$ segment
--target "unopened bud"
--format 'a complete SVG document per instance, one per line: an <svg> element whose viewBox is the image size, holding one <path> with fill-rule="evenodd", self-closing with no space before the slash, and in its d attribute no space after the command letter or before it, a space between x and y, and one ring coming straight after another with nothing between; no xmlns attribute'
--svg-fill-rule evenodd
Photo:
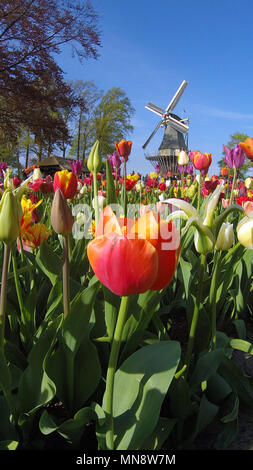
<svg viewBox="0 0 253 470"><path fill-rule="evenodd" d="M87 162L87 166L90 172L93 173L97 173L99 170L101 166L101 158L99 152L99 141L97 140L91 149Z"/></svg>
<svg viewBox="0 0 253 470"><path fill-rule="evenodd" d="M1 199L0 204L0 240L7 244L11 244L18 237L20 230L20 225L22 214L22 210L21 205L19 201L15 196L10 189L6 189Z"/></svg>
<svg viewBox="0 0 253 470"><path fill-rule="evenodd" d="M228 222L225 222L221 225L216 242L215 247L216 250L227 250L231 248L234 242L234 237L233 224L232 224Z"/></svg>
<svg viewBox="0 0 253 470"><path fill-rule="evenodd" d="M65 198L62 193L60 189L56 189L51 209L51 221L53 229L56 233L64 236L72 232L72 228L74 223L74 216L73 216L70 208L67 203Z"/></svg>

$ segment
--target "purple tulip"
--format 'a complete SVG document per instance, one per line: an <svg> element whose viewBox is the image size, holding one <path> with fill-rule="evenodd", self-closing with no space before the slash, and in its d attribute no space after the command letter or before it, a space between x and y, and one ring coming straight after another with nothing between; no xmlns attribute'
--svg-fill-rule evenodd
<svg viewBox="0 0 253 470"><path fill-rule="evenodd" d="M71 169L72 173L77 174L75 175L80 175L82 172L82 160L75 160L77 161L70 162Z"/></svg>
<svg viewBox="0 0 253 470"><path fill-rule="evenodd" d="M7 167L7 163L5 162L0 162L0 178L3 179L4 177L3 171L6 171Z"/></svg>
<svg viewBox="0 0 253 470"><path fill-rule="evenodd" d="M155 167L155 171L156 173L160 173L160 166L158 163Z"/></svg>
<svg viewBox="0 0 253 470"><path fill-rule="evenodd" d="M223 144L223 148L225 153L224 161L227 167L232 168L236 168L238 169L242 167L244 163L245 159L245 155L242 149L239 144L238 145L237 143L235 147L231 149L224 145Z"/></svg>
<svg viewBox="0 0 253 470"><path fill-rule="evenodd" d="M185 166L178 165L178 170L181 175L183 172L184 171L185 176L186 174L191 175L193 174L193 166L194 165L190 164Z"/></svg>
<svg viewBox="0 0 253 470"><path fill-rule="evenodd" d="M121 165L121 161L119 153L117 151L113 151L115 152L111 155L107 155L110 165L113 171L114 170L119 169L119 168Z"/></svg>

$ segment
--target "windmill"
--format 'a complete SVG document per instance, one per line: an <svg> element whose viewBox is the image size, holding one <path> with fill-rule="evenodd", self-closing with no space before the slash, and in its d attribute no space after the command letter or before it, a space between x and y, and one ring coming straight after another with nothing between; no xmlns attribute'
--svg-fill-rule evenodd
<svg viewBox="0 0 253 470"><path fill-rule="evenodd" d="M181 150L184 150L188 148L188 140L189 118L181 119L175 114L171 113L178 103L184 91L188 84L188 82L184 80L178 89L165 110L149 102L145 107L161 117L161 119L143 146L144 150L160 127L165 127L164 136L161 144L158 150L158 155L152 156L145 155L146 159L155 165L159 164L161 173L167 175L168 171L171 172L171 176L178 174L177 165L177 158ZM184 135L186 135L186 142L184 136Z"/></svg>

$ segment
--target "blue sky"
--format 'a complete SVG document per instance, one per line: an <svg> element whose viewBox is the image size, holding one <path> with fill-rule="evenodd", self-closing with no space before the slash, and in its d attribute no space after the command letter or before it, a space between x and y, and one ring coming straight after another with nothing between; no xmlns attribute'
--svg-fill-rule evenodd
<svg viewBox="0 0 253 470"><path fill-rule="evenodd" d="M145 105L150 101L165 108L183 80L187 80L189 84L174 111L181 117L190 117L189 149L212 153L213 162L209 173L218 173L217 161L222 157L223 143L230 141L230 135L236 132L243 132L253 138L253 29L252 25L253 7L253 0L242 0L238 3L234 0L146 0L91 0L93 5L99 16L99 28L101 32L101 40L100 57L96 60L88 60L82 64L72 57L68 46L56 60L64 71L66 80L93 80L97 86L105 91L114 86L119 87L125 91L135 109L133 120L134 132L124 137L133 141L132 151L129 159L128 170L139 171L144 174L152 170L152 166L145 158L142 146L157 124L160 117L146 109ZM155 154L163 138L163 131L161 127L146 149L148 154Z"/></svg>

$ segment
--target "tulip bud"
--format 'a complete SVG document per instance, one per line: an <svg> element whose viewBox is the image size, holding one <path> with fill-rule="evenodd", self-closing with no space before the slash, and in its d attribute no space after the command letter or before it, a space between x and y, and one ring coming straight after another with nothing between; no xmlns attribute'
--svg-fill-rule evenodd
<svg viewBox="0 0 253 470"><path fill-rule="evenodd" d="M187 153L184 150L180 151L180 152L178 156L178 165L182 165L183 166L188 164L189 162L189 158Z"/></svg>
<svg viewBox="0 0 253 470"><path fill-rule="evenodd" d="M13 183L13 179L11 177L12 173L12 169L8 167L7 167L6 171L3 171L4 177L4 189L9 189L14 190L15 188Z"/></svg>
<svg viewBox="0 0 253 470"><path fill-rule="evenodd" d="M18 237L20 230L20 225L22 214L22 210L21 205L18 199L14 195L10 189L6 189L1 199L0 204L0 240L7 244L11 244Z"/></svg>
<svg viewBox="0 0 253 470"><path fill-rule="evenodd" d="M41 174L40 168L34 168L32 178L33 176L33 180L39 179L43 177L42 172Z"/></svg>
<svg viewBox="0 0 253 470"><path fill-rule="evenodd" d="M197 189L196 190L196 186L192 184L187 190L187 198L188 196L191 200L193 198L195 194Z"/></svg>
<svg viewBox="0 0 253 470"><path fill-rule="evenodd" d="M245 183L244 183L246 188L249 190L252 190L253 188L253 178L249 177L245 179Z"/></svg>
<svg viewBox="0 0 253 470"><path fill-rule="evenodd" d="M99 211L101 211L106 205L106 198L103 196L97 196L98 206ZM92 203L92 207L95 208L95 201L93 198Z"/></svg>
<svg viewBox="0 0 253 470"><path fill-rule="evenodd" d="M245 247L249 249L253 249L253 216L250 215L243 218L239 223L236 230L237 230L237 236L240 243Z"/></svg>
<svg viewBox="0 0 253 470"><path fill-rule="evenodd" d="M54 230L57 234L64 235L64 236L72 232L72 228L74 223L74 217L72 214L71 210L68 205L65 198L62 193L60 189L56 189L51 209L51 220L52 226Z"/></svg>
<svg viewBox="0 0 253 470"><path fill-rule="evenodd" d="M227 250L231 248L234 242L234 237L233 224L232 224L228 222L224 222L221 227L219 231L215 246L216 251L217 250Z"/></svg>
<svg viewBox="0 0 253 470"><path fill-rule="evenodd" d="M99 170L101 166L101 158L99 152L99 142L97 139L96 141L92 147L87 161L87 166L90 172L93 173L97 173Z"/></svg>
<svg viewBox="0 0 253 470"><path fill-rule="evenodd" d="M201 254L206 254L213 250L213 237L212 232L208 229L207 228L206 233L204 231L196 230L195 234L194 235L194 241L195 247L197 252Z"/></svg>

